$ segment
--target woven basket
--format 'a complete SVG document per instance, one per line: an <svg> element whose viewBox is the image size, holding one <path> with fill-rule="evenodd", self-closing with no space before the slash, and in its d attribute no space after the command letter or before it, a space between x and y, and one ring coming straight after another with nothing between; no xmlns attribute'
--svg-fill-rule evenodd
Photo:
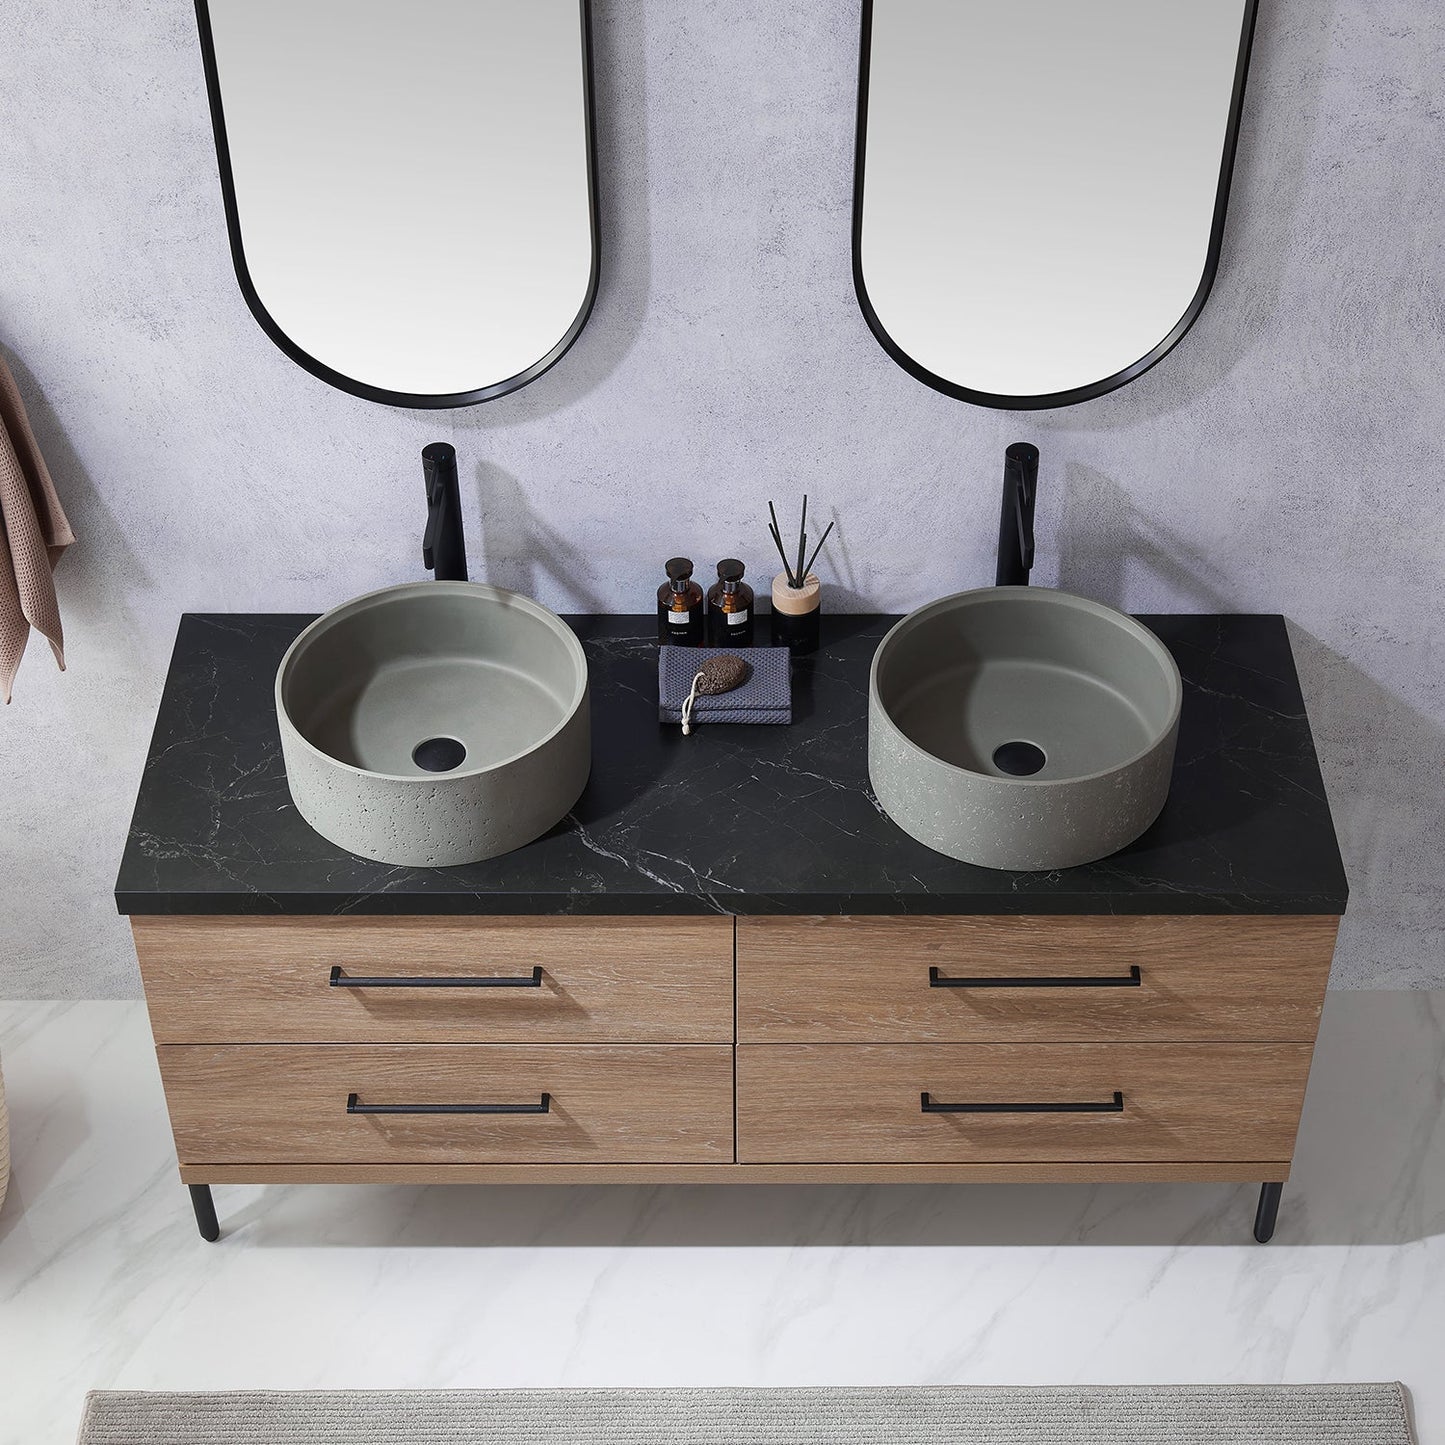
<svg viewBox="0 0 1445 1445"><path fill-rule="evenodd" d="M0 1206L3 1206L9 1182L10 1166L8 1117L5 1101L3 1074L0 1074Z"/></svg>

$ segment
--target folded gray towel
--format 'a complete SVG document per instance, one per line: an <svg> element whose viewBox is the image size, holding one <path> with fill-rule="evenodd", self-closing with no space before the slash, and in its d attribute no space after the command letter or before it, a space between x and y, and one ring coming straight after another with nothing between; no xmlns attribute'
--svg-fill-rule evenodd
<svg viewBox="0 0 1445 1445"><path fill-rule="evenodd" d="M791 723L790 654L786 647L716 648L697 648L662 645L659 650L659 721L666 723L681 723L682 708L699 668L710 658L729 654L739 656L750 664L752 671L748 680L732 692L712 696L699 694L693 703L692 718L697 724L724 723L785 724Z"/></svg>

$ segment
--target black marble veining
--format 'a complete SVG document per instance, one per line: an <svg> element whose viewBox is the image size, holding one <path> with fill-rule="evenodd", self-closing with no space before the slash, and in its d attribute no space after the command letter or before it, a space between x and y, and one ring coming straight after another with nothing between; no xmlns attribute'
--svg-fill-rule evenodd
<svg viewBox="0 0 1445 1445"><path fill-rule="evenodd" d="M220 614L183 617L116 889L122 913L1150 913L1338 913L1348 892L1284 623L1278 616L1154 616L1144 618L1176 656L1185 682L1185 697L1172 793L1160 820L1128 850L1095 864L1051 872L1007 874L939 856L904 834L876 806L866 780L866 713L868 664L893 617L837 616L825 619L824 649L796 667L792 726L705 726L688 738L656 721L657 656L652 617L573 617L591 666L594 754L591 782L572 815L541 839L509 855L476 865L437 870L390 866L345 854L309 829L290 802L277 738L272 692L275 667L307 616Z"/></svg>

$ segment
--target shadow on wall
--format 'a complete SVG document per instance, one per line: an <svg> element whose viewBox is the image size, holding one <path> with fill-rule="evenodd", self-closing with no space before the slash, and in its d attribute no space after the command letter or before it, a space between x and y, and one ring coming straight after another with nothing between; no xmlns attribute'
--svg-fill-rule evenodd
<svg viewBox="0 0 1445 1445"><path fill-rule="evenodd" d="M1040 535L1047 538L1052 528L1058 544L1058 586L1123 610L1130 595L1138 591L1128 574L1140 568L1162 580L1174 595L1190 600L1177 611L1230 612L1238 610L1233 588L1209 555L1137 508L1129 494L1101 470L1078 463L1066 464L1063 500L1058 520L1040 521Z"/></svg>
<svg viewBox="0 0 1445 1445"><path fill-rule="evenodd" d="M677 1187L321 1187L258 1190L237 1210L233 1191L222 1190L221 1209L239 1244L273 1248L329 1246L480 1247L839 1247L1204 1245L1249 1248L1256 1187L1206 1184L770 1186L745 1184ZM1445 1084L1445 992L1333 992L1328 999L1298 1143L1294 1178L1287 1186L1273 1247L1407 1243L1445 1234L1445 1127L1439 1107Z"/></svg>
<svg viewBox="0 0 1445 1445"><path fill-rule="evenodd" d="M534 597L540 592L544 575L571 598L579 611L603 613L608 610L603 598L580 580L596 572L596 562L568 538L547 524L531 507L528 493L514 476L495 464L481 461L475 469L481 516L481 538L470 541L472 577Z"/></svg>
<svg viewBox="0 0 1445 1445"><path fill-rule="evenodd" d="M1343 983L1366 978L1375 987L1417 987L1436 978L1445 955L1445 894L1438 885L1445 872L1445 810L1441 806L1441 779L1445 777L1445 729L1376 682L1347 658L1291 622L1290 633L1350 885L1351 898L1336 951L1335 978Z"/></svg>
<svg viewBox="0 0 1445 1445"><path fill-rule="evenodd" d="M1042 430L1054 426L1072 431L1111 431L1160 418L1192 405L1222 382L1242 359L1266 335L1277 313L1282 282L1294 247L1293 236L1309 166L1332 39L1335 0L1323 0L1304 8L1262 0L1259 8L1222 253L1212 293L1194 327L1156 366L1134 381L1083 406L1034 414Z"/></svg>
<svg viewBox="0 0 1445 1445"><path fill-rule="evenodd" d="M599 283L591 316L566 356L534 382L507 397L451 413L457 433L522 423L565 409L591 392L620 364L641 331L649 297L651 277L650 252L651 227L648 186L646 6L639 0L595 0L592 21L594 100L598 178Z"/></svg>

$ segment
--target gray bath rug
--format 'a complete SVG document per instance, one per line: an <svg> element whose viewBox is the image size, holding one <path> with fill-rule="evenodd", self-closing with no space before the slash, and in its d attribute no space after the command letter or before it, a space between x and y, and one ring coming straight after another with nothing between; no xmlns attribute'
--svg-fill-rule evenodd
<svg viewBox="0 0 1445 1445"><path fill-rule="evenodd" d="M161 1393L95 1392L88 1397L78 1445L962 1445L1267 1445L1412 1445L1404 1391L1397 1383L1349 1385L1053 1388L1013 1387L460 1391Z"/></svg>

